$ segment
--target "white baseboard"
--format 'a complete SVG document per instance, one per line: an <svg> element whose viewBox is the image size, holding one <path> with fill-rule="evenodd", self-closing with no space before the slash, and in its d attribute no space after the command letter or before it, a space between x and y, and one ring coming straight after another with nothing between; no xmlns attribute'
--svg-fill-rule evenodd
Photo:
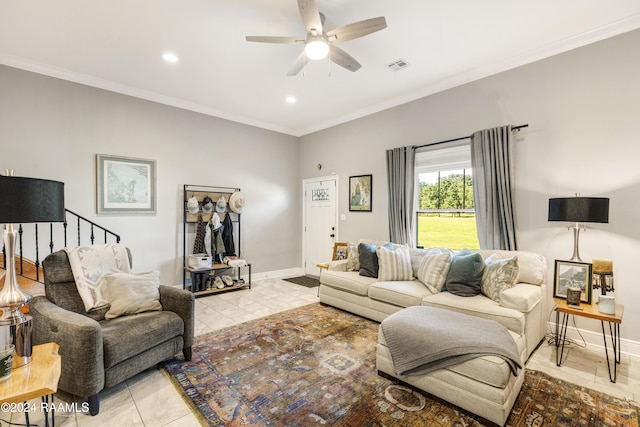
<svg viewBox="0 0 640 427"><path fill-rule="evenodd" d="M572 326L567 326L567 338L580 343L584 340L588 346L591 346L604 350L604 342L602 332L598 332L581 329L577 329ZM621 353L636 357L640 357L640 342L621 337ZM548 322L549 331L555 332L556 325L555 322ZM611 348L611 343L606 324L605 329L607 332L607 342L610 350Z"/></svg>
<svg viewBox="0 0 640 427"><path fill-rule="evenodd" d="M291 268L287 269L270 271L252 274L252 280L257 280L279 278L285 278L304 275L304 272L302 268ZM245 280L248 280L248 276L244 275Z"/></svg>

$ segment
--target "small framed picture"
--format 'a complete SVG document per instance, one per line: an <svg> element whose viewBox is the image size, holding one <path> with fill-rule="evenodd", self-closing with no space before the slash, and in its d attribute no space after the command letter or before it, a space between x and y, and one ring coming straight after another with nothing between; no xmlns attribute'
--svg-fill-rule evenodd
<svg viewBox="0 0 640 427"><path fill-rule="evenodd" d="M349 176L349 211L372 212L372 175L361 175L359 176Z"/></svg>
<svg viewBox="0 0 640 427"><path fill-rule="evenodd" d="M332 260L342 260L347 259L347 243L338 243L337 241L334 245L333 251Z"/></svg>
<svg viewBox="0 0 640 427"><path fill-rule="evenodd" d="M567 299L567 289L571 287L581 289L580 301L591 305L592 295L592 264L581 262L555 260L554 285L554 297Z"/></svg>
<svg viewBox="0 0 640 427"><path fill-rule="evenodd" d="M147 214L156 212L156 161L136 158L98 154L96 154L96 209L98 214Z"/></svg>

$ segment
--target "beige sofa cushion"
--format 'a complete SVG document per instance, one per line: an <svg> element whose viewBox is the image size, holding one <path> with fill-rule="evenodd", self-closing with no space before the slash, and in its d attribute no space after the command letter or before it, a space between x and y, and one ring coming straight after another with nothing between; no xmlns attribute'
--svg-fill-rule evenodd
<svg viewBox="0 0 640 427"><path fill-rule="evenodd" d="M420 306L423 298L432 294L423 284L416 280L409 281L386 281L378 282L369 286L368 293L369 298L390 304L402 307Z"/></svg>
<svg viewBox="0 0 640 427"><path fill-rule="evenodd" d="M519 283L513 287L502 292L500 296L500 305L503 307L515 309L523 313L527 313L534 309L539 304L542 299L542 290L540 286L523 283Z"/></svg>
<svg viewBox="0 0 640 427"><path fill-rule="evenodd" d="M377 278L361 276L356 272L339 271L330 269L321 272L320 279L321 284L359 295L367 296L369 286L377 282Z"/></svg>
<svg viewBox="0 0 640 427"><path fill-rule="evenodd" d="M495 320L510 330L519 334L524 333L525 323L525 317L523 313L511 308L506 308L483 295L478 295L471 297L460 297L447 292L442 292L422 298L421 305L446 309L482 318Z"/></svg>

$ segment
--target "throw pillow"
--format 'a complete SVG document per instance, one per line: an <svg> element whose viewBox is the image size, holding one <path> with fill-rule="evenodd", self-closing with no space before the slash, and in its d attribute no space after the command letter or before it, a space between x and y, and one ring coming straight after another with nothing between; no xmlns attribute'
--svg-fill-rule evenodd
<svg viewBox="0 0 640 427"><path fill-rule="evenodd" d="M475 296L481 294L481 284L484 266L485 265L480 254L476 252L472 253L467 250L463 250L452 257L451 264L445 283L447 290L452 294L465 297Z"/></svg>
<svg viewBox="0 0 640 427"><path fill-rule="evenodd" d="M378 274L378 279L381 281L391 281L412 280L413 277L411 263L411 257L409 248L405 246L399 246L392 249L385 246L381 246L376 249L376 254L378 258L379 269Z"/></svg>
<svg viewBox="0 0 640 427"><path fill-rule="evenodd" d="M485 260L485 266L481 284L481 290L484 295L499 303L501 292L514 286L517 280L519 272L518 256L513 256L509 258L503 259L497 254L493 254Z"/></svg>
<svg viewBox="0 0 640 427"><path fill-rule="evenodd" d="M112 319L121 316L141 313L148 311L158 311L163 309L160 303L159 284L159 271L151 272L138 274L124 273L111 273L103 275L98 281L101 292L110 305L109 309L105 315L105 319Z"/></svg>
<svg viewBox="0 0 640 427"><path fill-rule="evenodd" d="M417 278L422 283L434 294L441 291L445 283L451 264L452 257L450 252L446 252L444 253L430 253L424 256L423 257L419 265Z"/></svg>
<svg viewBox="0 0 640 427"><path fill-rule="evenodd" d="M358 246L350 241L347 245L347 258L346 271L359 271L360 267L358 251Z"/></svg>
<svg viewBox="0 0 640 427"><path fill-rule="evenodd" d="M379 266L378 265L378 259L376 254L376 250L377 244L375 243L370 244L366 243L360 243L358 246L358 254L360 266L359 275L369 277L377 278Z"/></svg>

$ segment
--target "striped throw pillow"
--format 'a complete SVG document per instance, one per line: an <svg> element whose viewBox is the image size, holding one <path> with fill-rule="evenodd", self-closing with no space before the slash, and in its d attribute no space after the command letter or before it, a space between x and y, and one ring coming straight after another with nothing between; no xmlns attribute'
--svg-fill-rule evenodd
<svg viewBox="0 0 640 427"><path fill-rule="evenodd" d="M413 272L411 264L411 258L410 249L405 246L398 246L392 249L386 246L379 246L376 250L379 266L378 279L381 281L391 281L412 280L413 276Z"/></svg>

